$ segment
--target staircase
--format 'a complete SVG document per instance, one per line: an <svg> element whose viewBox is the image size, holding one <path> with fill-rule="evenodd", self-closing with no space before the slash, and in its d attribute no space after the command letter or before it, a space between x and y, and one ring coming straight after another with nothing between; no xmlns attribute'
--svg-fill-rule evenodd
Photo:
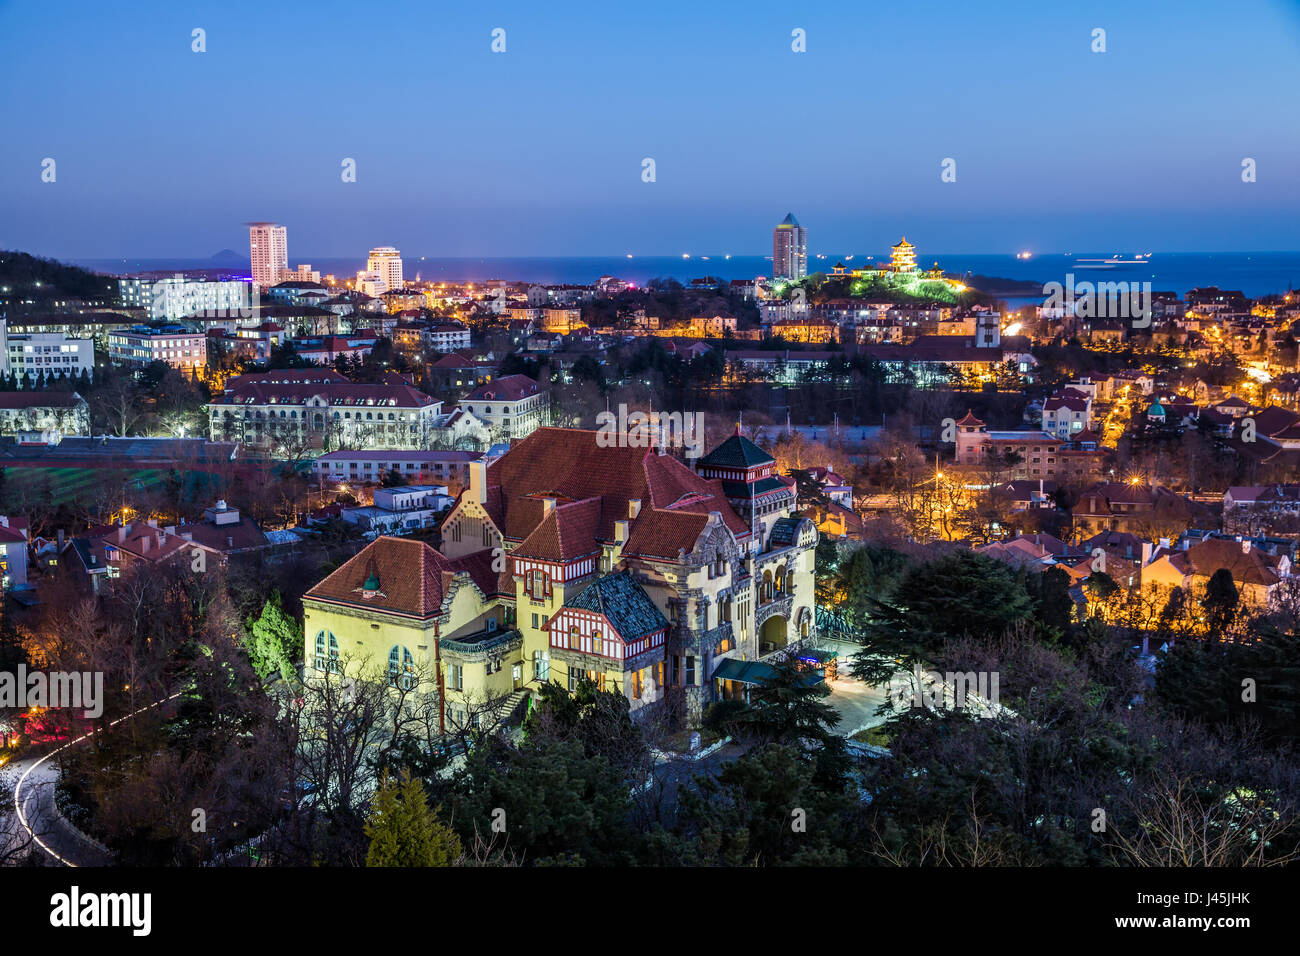
<svg viewBox="0 0 1300 956"><path fill-rule="evenodd" d="M515 691L508 697L503 700L498 710L499 719L502 724L517 724L523 720L523 711L530 693L525 687Z"/></svg>

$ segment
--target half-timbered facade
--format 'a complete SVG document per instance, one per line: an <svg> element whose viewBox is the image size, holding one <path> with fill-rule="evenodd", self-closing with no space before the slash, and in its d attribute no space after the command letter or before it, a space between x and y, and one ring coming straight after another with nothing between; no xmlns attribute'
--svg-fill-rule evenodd
<svg viewBox="0 0 1300 956"><path fill-rule="evenodd" d="M495 585L502 616L522 637L519 660L526 688L553 681L572 686L583 675L627 695L634 710L666 701L674 716L692 724L723 689L713 676L724 659L751 660L788 651L813 632L813 566L817 532L811 521L795 517L795 489L776 475L774 459L737 433L700 461L698 472L657 447L603 447L594 431L543 427L490 466L472 465L469 485L442 525L442 551L453 560L497 561L504 567ZM664 631L632 635L580 603L610 596L613 587L627 607L655 607L664 620Z"/></svg>

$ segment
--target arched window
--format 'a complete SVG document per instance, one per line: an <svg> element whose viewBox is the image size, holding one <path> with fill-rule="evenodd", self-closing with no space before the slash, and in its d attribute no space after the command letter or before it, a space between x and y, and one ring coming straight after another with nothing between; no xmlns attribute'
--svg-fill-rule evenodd
<svg viewBox="0 0 1300 956"><path fill-rule="evenodd" d="M402 645L394 645L390 651L388 661L388 675L390 683L399 686L406 691L414 687L414 663L412 653Z"/></svg>
<svg viewBox="0 0 1300 956"><path fill-rule="evenodd" d="M339 649L337 639L333 633L322 630L315 637L315 666L317 670L323 671L327 670L332 673L338 673L340 668L339 659Z"/></svg>

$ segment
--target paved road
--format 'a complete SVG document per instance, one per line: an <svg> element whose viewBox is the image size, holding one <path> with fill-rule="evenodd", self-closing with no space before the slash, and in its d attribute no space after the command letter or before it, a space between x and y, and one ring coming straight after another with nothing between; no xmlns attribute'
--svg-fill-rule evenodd
<svg viewBox="0 0 1300 956"><path fill-rule="evenodd" d="M8 790L13 790L18 825L16 833L10 834L12 848L28 843L45 853L50 863L72 866L108 866L112 861L107 854L78 837L75 831L54 810L54 790L58 775L58 762L48 757L32 757L7 765L0 773Z"/></svg>
<svg viewBox="0 0 1300 956"><path fill-rule="evenodd" d="M841 716L841 721L835 728L835 732L849 738L858 731L882 724L888 717L875 714L876 710L887 696L888 684L870 685L862 681L841 676L836 680L826 682L832 693L826 700Z"/></svg>
<svg viewBox="0 0 1300 956"><path fill-rule="evenodd" d="M37 756L12 763L0 770L0 775L12 791L19 832L10 836L11 845L32 842L55 863L71 867L111 865L113 861L109 855L79 835L54 809L54 790L58 775L58 763L53 758L62 750L79 745L91 737L86 735L75 739L43 756ZM180 696L178 692L112 721L109 726L113 727L147 710L166 704Z"/></svg>

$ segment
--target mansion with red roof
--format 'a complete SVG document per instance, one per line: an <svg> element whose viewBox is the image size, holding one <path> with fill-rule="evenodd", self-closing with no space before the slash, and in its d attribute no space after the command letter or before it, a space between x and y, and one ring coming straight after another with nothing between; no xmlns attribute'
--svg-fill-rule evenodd
<svg viewBox="0 0 1300 956"><path fill-rule="evenodd" d="M442 410L441 402L411 386L394 374L387 383L357 385L332 369L283 369L237 376L228 381L225 392L208 405L212 441L238 441L259 449L294 446L322 448L423 449L431 446Z"/></svg>
<svg viewBox="0 0 1300 956"><path fill-rule="evenodd" d="M777 476L775 459L736 433L690 467L658 447L603 447L596 431L540 427L490 464L472 461L469 484L442 524L442 551L412 540L381 537L308 592L303 601L307 674L346 671L352 658L387 667L390 678L415 680L439 696L444 731L451 732L493 700L509 712L551 680L573 691L584 679L626 695L634 714L653 705L674 721L697 725L707 702L744 694L761 657L789 652L814 633L815 526L796 514L796 490Z"/></svg>

